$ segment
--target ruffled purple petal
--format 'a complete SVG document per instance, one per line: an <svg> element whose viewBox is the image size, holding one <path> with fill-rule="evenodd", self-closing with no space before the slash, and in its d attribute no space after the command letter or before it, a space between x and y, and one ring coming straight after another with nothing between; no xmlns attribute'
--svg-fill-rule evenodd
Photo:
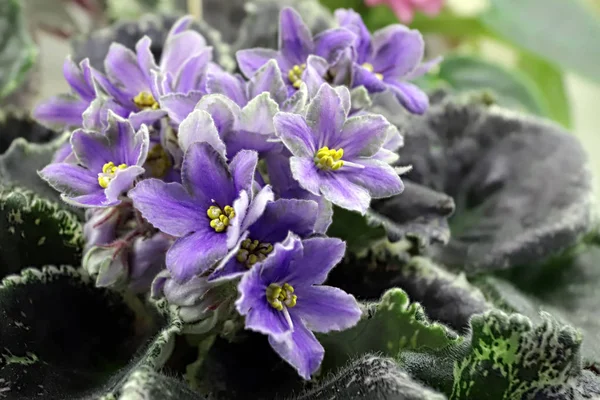
<svg viewBox="0 0 600 400"><path fill-rule="evenodd" d="M216 205L222 208L228 205L231 206L237 194L234 190L233 180L225 159L209 143L203 143L197 142L190 145L185 154L182 169L182 181L184 186L194 199L205 215L208 208L212 205Z"/></svg>
<svg viewBox="0 0 600 400"><path fill-rule="evenodd" d="M172 243L167 236L159 232L149 238L141 237L136 239L133 244L129 258L129 289L136 293L146 293L150 288L153 280L159 272L165 268L165 255Z"/></svg>
<svg viewBox="0 0 600 400"><path fill-rule="evenodd" d="M286 86L276 60L269 60L264 66L260 68L252 78L248 81L248 99L251 99L265 92L269 93L272 99L279 104L281 104L287 99L287 91ZM241 106L246 105L238 103Z"/></svg>
<svg viewBox="0 0 600 400"><path fill-rule="evenodd" d="M274 201L274 195L270 186L265 186L258 192L250 204L246 213L243 221L241 227L241 232L244 232L262 216L268 203Z"/></svg>
<svg viewBox="0 0 600 400"><path fill-rule="evenodd" d="M327 84L323 84L308 106L306 114L306 121L311 130L317 138L316 149L326 146L331 147L331 144L337 142L343 125L346 118L342 100L334 88Z"/></svg>
<svg viewBox="0 0 600 400"><path fill-rule="evenodd" d="M304 379L309 380L312 374L317 371L324 357L324 349L311 331L306 328L301 320L292 314L293 332L289 338L278 338L275 336L269 336L269 342L274 350L287 362L298 371L298 374Z"/></svg>
<svg viewBox="0 0 600 400"><path fill-rule="evenodd" d="M413 70L404 76L403 80L412 80L421 77L427 73L433 68L442 62L443 58L442 56L439 56L426 62L422 63Z"/></svg>
<svg viewBox="0 0 600 400"><path fill-rule="evenodd" d="M108 128L103 132L113 152L111 161L117 165L124 163L127 165L142 165L148 152L149 141L147 128L141 128L137 134L130 120L121 117L109 111L108 118Z"/></svg>
<svg viewBox="0 0 600 400"><path fill-rule="evenodd" d="M166 111L161 109L156 110L150 109L146 109L138 112L132 113L128 116L128 119L134 129L139 129L143 125L152 126L156 122L168 114Z"/></svg>
<svg viewBox="0 0 600 400"><path fill-rule="evenodd" d="M273 122L276 134L280 138L291 153L298 157L312 157L316 154L317 148L317 138L314 133L308 125L306 120L300 115L290 113L280 112L275 115Z"/></svg>
<svg viewBox="0 0 600 400"><path fill-rule="evenodd" d="M339 142L332 145L335 148L343 148L344 152L344 159L350 159L356 157L370 157L377 153L382 146L388 135L388 129L390 129L390 124L382 115L376 115L368 114L366 115L361 115L349 118L344 124Z"/></svg>
<svg viewBox="0 0 600 400"><path fill-rule="evenodd" d="M369 207L371 198L368 191L362 187L357 185L350 180L349 176L355 173L360 173L360 168L354 171L346 172L342 170L336 171L325 172L321 174L320 187L320 192L326 199L339 206L346 209L359 212L364 215Z"/></svg>
<svg viewBox="0 0 600 400"><path fill-rule="evenodd" d="M82 69L74 63L70 56L65 59L63 66L63 74L66 80L74 91L78 94L80 98L90 100L95 97L95 93L93 85L91 81L91 73L89 69L89 61L87 64L87 80Z"/></svg>
<svg viewBox="0 0 600 400"><path fill-rule="evenodd" d="M280 12L279 29L279 48L282 55L293 65L299 65L304 63L309 54L315 53L315 45L313 41L311 33L299 14L291 8L287 7Z"/></svg>
<svg viewBox="0 0 600 400"><path fill-rule="evenodd" d="M240 238L245 235L242 231L242 225L248 211L248 208L250 204L250 197L249 193L245 191L240 191L238 197L238 198L234 200L232 206L236 216L231 220L226 232L227 232L227 248L230 249L234 248L239 242Z"/></svg>
<svg viewBox="0 0 600 400"><path fill-rule="evenodd" d="M159 70L153 54L151 51L151 39L145 35L136 44L136 48L137 62L141 70L144 75L147 82L150 82L152 78L151 71ZM152 91L154 96L157 94Z"/></svg>
<svg viewBox="0 0 600 400"><path fill-rule="evenodd" d="M400 194L403 190L404 186L397 172L389 165L383 161L366 159L368 160L356 160L356 162L366 167L353 174L348 174L348 179L355 184L367 189L372 198L385 198Z"/></svg>
<svg viewBox="0 0 600 400"><path fill-rule="evenodd" d="M298 288L323 283L326 279L328 274L342 259L345 253L346 245L342 240L335 238L328 238L316 237L302 240L301 244L302 248L301 256L296 257L292 266L286 272L288 273L282 279L291 284L294 288Z"/></svg>
<svg viewBox="0 0 600 400"><path fill-rule="evenodd" d="M329 63L324 58L314 55L310 55L307 60L307 67L302 75L302 81L306 86L310 98L314 97L322 85L326 83L325 76L327 75L329 68Z"/></svg>
<svg viewBox="0 0 600 400"><path fill-rule="evenodd" d="M81 126L83 122L82 115L89 106L90 105L89 101L80 99L72 95L65 94L52 97L37 105L33 113L35 119L51 124L56 124L68 126Z"/></svg>
<svg viewBox="0 0 600 400"><path fill-rule="evenodd" d="M148 179L140 182L128 193L128 197L132 199L135 208L142 213L143 217L154 226L164 232L172 236L181 237L209 223L206 211L196 204L181 184L175 183L166 183L157 179Z"/></svg>
<svg viewBox="0 0 600 400"><path fill-rule="evenodd" d="M167 267L174 279L180 282L185 282L194 276L206 271L227 254L226 237L225 233L216 233L205 221L206 225L192 233L175 241L167 253L166 258Z"/></svg>
<svg viewBox="0 0 600 400"><path fill-rule="evenodd" d="M207 92L210 94L221 94L228 97L241 107L247 104L248 99L246 93L245 81L239 75L235 75L216 69L214 69L208 72L207 81Z"/></svg>
<svg viewBox="0 0 600 400"><path fill-rule="evenodd" d="M209 144L224 158L226 158L226 149L225 145L219 136L219 134L212 118L209 113L203 110L195 110L182 121L179 127L178 138L178 142L181 149L185 153L192 143L201 142L205 142Z"/></svg>
<svg viewBox="0 0 600 400"><path fill-rule="evenodd" d="M217 94L203 96L196 106L196 109L207 111L210 114L221 137L225 136L229 132L233 129L241 112L240 107L230 99L223 95Z"/></svg>
<svg viewBox="0 0 600 400"><path fill-rule="evenodd" d="M303 286L294 291L298 298L296 305L291 311L294 316L298 316L306 325L306 327L312 331L325 333L331 331L340 331L354 326L361 319L361 311L355 298L340 289L328 286Z"/></svg>
<svg viewBox="0 0 600 400"><path fill-rule="evenodd" d="M131 112L131 109L125 108L118 104L112 99L101 96L92 101L82 115L82 124L85 129L96 131L103 131L108 126L108 116L110 112L112 112L122 117L128 117Z"/></svg>
<svg viewBox="0 0 600 400"><path fill-rule="evenodd" d="M319 196L321 195L320 190L321 179L318 168L316 166L312 158L300 157L290 157L290 167L293 177L300 185L304 189L315 195Z"/></svg>
<svg viewBox="0 0 600 400"><path fill-rule="evenodd" d="M64 194L61 195L61 199L70 205L77 207L92 208L111 207L116 205L120 203L120 201L111 202L107 201L106 197L103 190L99 186L99 190L93 193L72 197L67 196Z"/></svg>
<svg viewBox="0 0 600 400"><path fill-rule="evenodd" d="M236 56L239 68L246 77L250 79L257 71L271 59L278 59L280 53L272 49L260 48L254 48L252 49L246 49L237 51Z"/></svg>
<svg viewBox="0 0 600 400"><path fill-rule="evenodd" d="M366 62L371 53L371 36L363 21L361 16L353 10L339 9L335 11L335 16L338 23L341 27L348 29L356 35L355 44L354 44L357 54L356 62L360 64Z"/></svg>
<svg viewBox="0 0 600 400"><path fill-rule="evenodd" d="M317 217L318 206L316 202L307 200L291 199L279 199L275 201L268 203L263 214L249 229L251 239L273 244L284 240L290 231L301 237L307 236L313 232L314 227Z"/></svg>
<svg viewBox="0 0 600 400"><path fill-rule="evenodd" d="M123 90L125 95L133 101L134 97L143 91L150 91L150 86L145 74L138 64L137 57L132 51L121 44L113 42L110 47L107 55L105 59L105 69L110 80L122 90Z"/></svg>
<svg viewBox="0 0 600 400"><path fill-rule="evenodd" d="M212 47L207 47L194 56L188 59L181 68L178 75L176 76L174 90L180 93L186 93L197 90L202 91L206 91L206 71L209 63L212 58Z"/></svg>
<svg viewBox="0 0 600 400"><path fill-rule="evenodd" d="M200 91L192 91L186 94L176 93L172 93L161 96L159 100L162 109L166 111L172 122L176 125L180 124L194 109L200 100L204 95L204 93Z"/></svg>
<svg viewBox="0 0 600 400"><path fill-rule="evenodd" d="M243 190L247 192L250 198L252 198L252 186L258 162L258 155L255 151L247 150L242 150L236 154L230 163L230 170L233 178L234 192L238 193Z"/></svg>
<svg viewBox="0 0 600 400"><path fill-rule="evenodd" d="M356 37L354 33L347 29L343 28L334 28L322 32L315 37L315 54L326 59L329 63L333 63L339 58L341 53L347 48L352 45Z"/></svg>
<svg viewBox="0 0 600 400"><path fill-rule="evenodd" d="M413 30L401 25L393 25L376 32L373 37L373 55L371 62L375 71L382 74L387 78L397 79L402 78L416 68L420 63L424 54L424 43L422 35L418 31Z"/></svg>
<svg viewBox="0 0 600 400"><path fill-rule="evenodd" d="M56 163L50 164L40 171L39 175L51 185L55 189L60 192L64 193L68 196L74 196L92 193L99 191L104 192L98 182L97 172L94 172L75 164L65 163Z"/></svg>
<svg viewBox="0 0 600 400"><path fill-rule="evenodd" d="M117 170L113 179L109 182L108 186L105 190L105 194L108 202L113 203L119 201L119 197L126 192L132 187L134 180L145 172L144 168L134 165L135 166L130 166L122 170Z"/></svg>
<svg viewBox="0 0 600 400"><path fill-rule="evenodd" d="M401 104L409 111L415 114L424 114L429 105L429 99L426 93L422 91L419 87L411 83L396 81L388 81L388 87L396 97Z"/></svg>
<svg viewBox="0 0 600 400"><path fill-rule="evenodd" d="M188 59L202 53L206 48L206 40L197 32L192 30L188 30L169 37L165 43L164 50L162 54L159 66L161 70L169 72L174 76L178 76L182 68Z"/></svg>
<svg viewBox="0 0 600 400"><path fill-rule="evenodd" d="M248 268L244 265L237 261L235 257L237 253L241 246L238 245L232 249L230 249L228 255L221 261L219 265L211 275L210 275L208 280L211 282L216 282L236 279L248 272ZM243 239L240 238L240 244Z"/></svg>
<svg viewBox="0 0 600 400"><path fill-rule="evenodd" d="M372 93L376 93L384 91L387 89L387 85L382 80L378 78L376 74L368 70L364 67L360 65L356 64L353 67L353 80L352 87L364 86L368 92Z"/></svg>
<svg viewBox="0 0 600 400"><path fill-rule="evenodd" d="M167 36L168 39L178 34L183 32L187 29L188 29L194 19L191 15L187 15L178 19L172 26Z"/></svg>

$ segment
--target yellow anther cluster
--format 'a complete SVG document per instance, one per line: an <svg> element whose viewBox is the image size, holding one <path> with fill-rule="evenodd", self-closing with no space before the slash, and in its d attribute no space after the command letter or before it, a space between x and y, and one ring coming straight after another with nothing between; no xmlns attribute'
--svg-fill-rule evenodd
<svg viewBox="0 0 600 400"><path fill-rule="evenodd" d="M222 209L218 206L212 206L207 210L207 214L210 219L210 226L217 232L224 232L228 226L231 220L235 215L234 208L228 205Z"/></svg>
<svg viewBox="0 0 600 400"><path fill-rule="evenodd" d="M288 78L289 80L292 84L294 88L299 89L301 85L302 81L302 74L305 70L306 68L306 64L301 64L303 65L294 65L288 72Z"/></svg>
<svg viewBox="0 0 600 400"><path fill-rule="evenodd" d="M121 164L117 166L112 162L109 162L103 165L102 172L98 174L98 181L99 185L103 188L107 188L110 182L114 177L117 171L118 170L122 170L128 167L126 164Z"/></svg>
<svg viewBox="0 0 600 400"><path fill-rule="evenodd" d="M374 68L372 64L368 63L365 63L361 66L366 69L370 72L374 72ZM383 75L380 73L375 73L375 75L379 80L383 80Z"/></svg>
<svg viewBox="0 0 600 400"><path fill-rule="evenodd" d="M157 178L163 178L166 174L172 165L171 160L169 156L163 147L159 143L150 149L146 161L148 168L153 176Z"/></svg>
<svg viewBox="0 0 600 400"><path fill-rule="evenodd" d="M159 108L159 104L158 103L151 93L146 91L143 91L134 97L133 101L138 108L142 110L149 109L153 109L155 110Z"/></svg>
<svg viewBox="0 0 600 400"><path fill-rule="evenodd" d="M266 294L267 300L271 306L279 311L283 311L284 305L290 308L294 307L297 301L297 297L294 293L294 289L290 284L286 283L282 286L273 283L268 286L266 290Z"/></svg>
<svg viewBox="0 0 600 400"><path fill-rule="evenodd" d="M340 159L343 157L344 152L342 148L337 150L333 149L330 149L326 146L318 150L314 158L315 163L319 169L330 170L339 170L344 164L343 160Z"/></svg>
<svg viewBox="0 0 600 400"><path fill-rule="evenodd" d="M247 268L251 268L255 264L266 259L268 254L270 254L273 250L273 246L269 243L261 243L257 240L246 239L242 242L241 247L236 256L236 258L240 263L244 263Z"/></svg>

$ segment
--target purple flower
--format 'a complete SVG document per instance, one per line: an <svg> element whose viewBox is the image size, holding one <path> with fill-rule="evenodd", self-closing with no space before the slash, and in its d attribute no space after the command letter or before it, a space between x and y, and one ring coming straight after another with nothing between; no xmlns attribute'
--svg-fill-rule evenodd
<svg viewBox="0 0 600 400"><path fill-rule="evenodd" d="M257 153L248 150L240 151L228 166L223 154L207 142L190 144L184 156L182 167L182 183L167 183L157 179L149 179L141 182L129 193L134 205L150 223L163 232L178 238L167 253L166 264L174 279L183 282L198 274L206 271L225 256L237 242L240 234L262 214L268 201L274 199L270 187L263 188L254 199L252 189L257 161Z"/></svg>
<svg viewBox="0 0 600 400"><path fill-rule="evenodd" d="M333 88L327 84L323 84L316 95L309 104L304 115L279 112L275 117L274 121L276 132L292 154L290 165L293 177L298 181L301 187L315 195L321 195L340 207L365 213L369 206L371 198L383 198L402 193L403 185L397 172L387 163L376 157L390 134L390 130L396 130L383 116L366 114L347 118L350 107L350 94L345 87Z"/></svg>
<svg viewBox="0 0 600 400"><path fill-rule="evenodd" d="M103 75L89 65L89 59L85 59L77 66L69 56L63 64L63 73L66 80L72 89L73 93L55 96L45 101L37 106L33 113L34 117L42 122L64 126L73 126L78 127L82 126L82 114L89 106L92 101L96 98L97 94L93 79L94 77L99 78Z"/></svg>
<svg viewBox="0 0 600 400"><path fill-rule="evenodd" d="M424 42L421 34L402 25L393 25L375 32L372 37L363 22L359 14L352 10L345 10L341 9L336 11L335 15L339 24L355 33L356 37L354 45L352 80L352 87L364 86L372 93L390 90L402 105L411 112L419 114L424 113L428 106L428 97L420 88L406 81L422 76L442 60L437 58L426 63L421 64L424 53Z"/></svg>
<svg viewBox="0 0 600 400"><path fill-rule="evenodd" d="M282 151L283 146L276 136L272 120L279 110L277 103L267 93L263 93L251 100L242 109L230 99L221 94L213 94L204 96L189 115L180 124L178 137L180 146L184 151L190 143L206 141L215 146L217 142L221 143L223 153L230 159L242 150L255 150L261 157L272 152Z"/></svg>
<svg viewBox="0 0 600 400"><path fill-rule="evenodd" d="M113 43L110 47L104 63L108 79L98 83L105 93L96 98L84 115L85 126L95 126L103 124L105 114L109 109L130 118L135 127L143 123L149 125L166 115L166 111L162 110L159 103L160 96L169 93L178 93L193 97L196 103L205 92L205 76L212 57L212 48L206 45L206 41L199 33L185 28L192 22L191 17L184 17L174 24L166 40L160 62L157 64L150 49L151 41L147 35L138 41L135 52L118 43Z"/></svg>
<svg viewBox="0 0 600 400"><path fill-rule="evenodd" d="M245 273L254 265L265 260L273 251L275 244L281 242L287 237L289 232L305 237L313 233L317 215L318 205L315 201L292 199L281 199L268 203L263 215L255 221L241 237L237 244L222 261L208 280L225 279L234 279Z"/></svg>
<svg viewBox="0 0 600 400"><path fill-rule="evenodd" d="M346 329L356 324L361 316L361 311L354 297L337 288L319 285L326 279L328 273L343 257L345 250L345 243L336 238L314 238L301 240L296 236L292 234L283 242L276 244L272 255L263 262L255 266L243 276L238 288L241 295L236 304L238 312L246 317L245 328L268 335L271 346L281 357L293 366L304 379L308 379L318 368L324 356L324 349L311 331L322 332Z"/></svg>
<svg viewBox="0 0 600 400"><path fill-rule="evenodd" d="M158 232L149 238L143 237L137 237L134 241L128 255L128 287L135 293L144 293L149 290L153 281L157 274L165 268L165 255L173 241L166 235L160 232Z"/></svg>
<svg viewBox="0 0 600 400"><path fill-rule="evenodd" d="M130 122L110 112L108 118L108 127L101 133L79 129L72 133L71 144L78 164L66 162L50 164L38 173L53 187L62 193L61 197L69 204L82 207L104 207L115 206L121 202L120 196L130 189L136 178L145 172L143 166L148 152L149 136L147 127L143 125L136 134Z"/></svg>
<svg viewBox="0 0 600 400"><path fill-rule="evenodd" d="M288 92L292 93L299 88L303 79L307 61L310 55L320 56L329 64L335 63L341 52L352 44L355 36L348 30L341 28L330 29L323 32L313 38L309 29L296 11L290 8L285 8L281 11L279 25L279 50L260 48L242 50L238 51L236 55L240 69L248 79L253 76L257 70L271 59L276 60L288 86Z"/></svg>

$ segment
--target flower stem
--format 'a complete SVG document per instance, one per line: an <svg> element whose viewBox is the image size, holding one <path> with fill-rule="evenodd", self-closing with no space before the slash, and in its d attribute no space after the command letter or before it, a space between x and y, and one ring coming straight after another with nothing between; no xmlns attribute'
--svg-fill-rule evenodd
<svg viewBox="0 0 600 400"><path fill-rule="evenodd" d="M202 18L202 0L187 0L187 5L188 13L193 16L196 20L201 20Z"/></svg>

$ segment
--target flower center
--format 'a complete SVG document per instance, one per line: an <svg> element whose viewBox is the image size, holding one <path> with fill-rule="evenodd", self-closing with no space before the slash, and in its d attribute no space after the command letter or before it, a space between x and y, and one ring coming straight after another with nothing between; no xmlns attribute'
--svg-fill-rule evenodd
<svg viewBox="0 0 600 400"><path fill-rule="evenodd" d="M344 152L342 148L336 150L334 149L330 149L326 146L325 146L318 150L314 158L315 163L318 168L324 170L338 170L344 165L344 161L340 159L343 157Z"/></svg>
<svg viewBox="0 0 600 400"><path fill-rule="evenodd" d="M368 63L365 63L361 66L370 72L372 73L374 72L374 68L372 64ZM383 80L383 75L380 73L375 73L375 75L379 80Z"/></svg>
<svg viewBox="0 0 600 400"><path fill-rule="evenodd" d="M217 232L224 232L227 228L229 224L231 219L235 216L234 208L228 205L222 209L218 206L212 206L207 210L207 214L210 219L210 226Z"/></svg>
<svg viewBox="0 0 600 400"><path fill-rule="evenodd" d="M267 300L271 306L279 311L283 311L284 305L290 308L295 307L297 300L297 296L293 294L295 289L290 285L286 283L281 286L273 283L268 286L266 290L266 294Z"/></svg>
<svg viewBox="0 0 600 400"><path fill-rule="evenodd" d="M157 144L149 151L147 157L146 162L149 166L149 169L152 175L157 178L163 178L166 174L172 165L171 160L169 156L163 147L159 144Z"/></svg>
<svg viewBox="0 0 600 400"><path fill-rule="evenodd" d="M273 246L269 243L261 243L257 240L246 239L242 242L241 247L236 256L236 258L239 262L245 264L246 268L251 268L255 264L266 259L268 254L270 254L273 250Z"/></svg>
<svg viewBox="0 0 600 400"><path fill-rule="evenodd" d="M305 70L306 68L306 64L303 64L299 65L294 65L288 72L288 78L294 88L299 89L301 85L302 81L302 74Z"/></svg>
<svg viewBox="0 0 600 400"><path fill-rule="evenodd" d="M151 109L155 110L159 108L159 104L158 103L153 96L151 92L143 91L134 97L133 101L138 108L142 110Z"/></svg>
<svg viewBox="0 0 600 400"><path fill-rule="evenodd" d="M103 188L107 188L110 182L114 177L117 171L118 170L122 170L127 168L127 164L121 164L117 166L112 162L105 163L102 169L102 172L98 174L98 181L99 185Z"/></svg>

